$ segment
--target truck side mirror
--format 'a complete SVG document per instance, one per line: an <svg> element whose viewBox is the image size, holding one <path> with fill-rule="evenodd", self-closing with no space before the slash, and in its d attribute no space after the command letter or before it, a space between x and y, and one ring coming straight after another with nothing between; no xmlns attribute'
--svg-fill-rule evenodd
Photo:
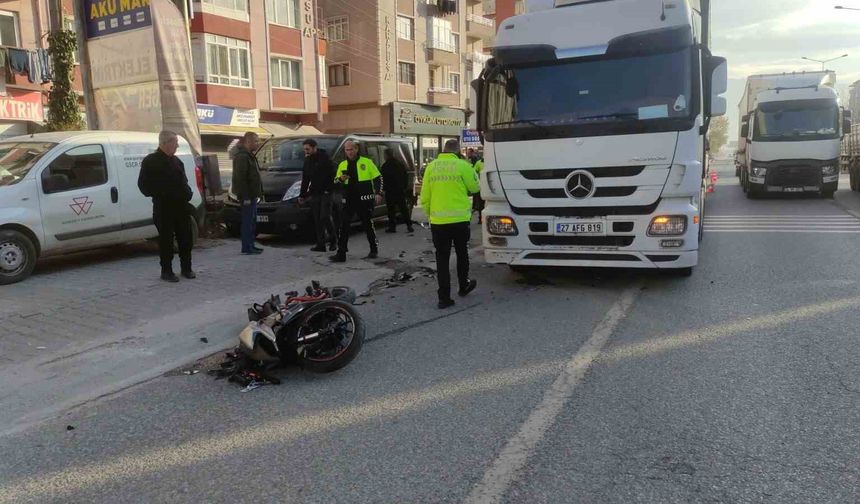
<svg viewBox="0 0 860 504"><path fill-rule="evenodd" d="M470 83L470 107L475 115L475 125L477 130L481 132L485 131L486 121L483 90L483 74Z"/></svg>
<svg viewBox="0 0 860 504"><path fill-rule="evenodd" d="M727 92L728 82L728 72L727 59L720 57L713 56L708 59L711 72L710 99L710 115L713 117L726 115L727 109L727 104L726 99L722 95Z"/></svg>

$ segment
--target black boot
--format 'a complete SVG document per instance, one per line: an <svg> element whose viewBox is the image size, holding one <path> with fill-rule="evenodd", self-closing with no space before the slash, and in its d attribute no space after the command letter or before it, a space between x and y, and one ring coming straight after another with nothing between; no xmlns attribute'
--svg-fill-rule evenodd
<svg viewBox="0 0 860 504"><path fill-rule="evenodd" d="M179 278L177 277L173 271L162 271L161 275L161 279L167 282L173 283L177 283L179 282Z"/></svg>

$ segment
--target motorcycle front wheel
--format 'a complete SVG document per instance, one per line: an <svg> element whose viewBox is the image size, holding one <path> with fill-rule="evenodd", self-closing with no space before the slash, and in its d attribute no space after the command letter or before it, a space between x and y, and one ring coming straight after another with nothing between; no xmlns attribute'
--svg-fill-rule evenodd
<svg viewBox="0 0 860 504"><path fill-rule="evenodd" d="M335 300L326 300L316 304L303 313L295 326L296 355L300 366L313 372L326 373L338 370L350 363L358 354L363 344L365 332L364 323L357 311L349 304Z"/></svg>

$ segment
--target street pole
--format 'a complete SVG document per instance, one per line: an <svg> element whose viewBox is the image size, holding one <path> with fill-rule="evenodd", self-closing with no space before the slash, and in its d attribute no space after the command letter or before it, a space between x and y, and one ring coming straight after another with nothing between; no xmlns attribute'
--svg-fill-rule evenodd
<svg viewBox="0 0 860 504"><path fill-rule="evenodd" d="M95 104L94 93L90 76L89 54L86 42L86 24L84 21L86 14L83 0L77 0L74 2L75 10L74 14L75 24L75 29L77 33L77 41L79 52L79 64L87 123L88 130L99 130L98 117L96 113ZM58 3L62 0L49 0L50 2L57 1Z"/></svg>

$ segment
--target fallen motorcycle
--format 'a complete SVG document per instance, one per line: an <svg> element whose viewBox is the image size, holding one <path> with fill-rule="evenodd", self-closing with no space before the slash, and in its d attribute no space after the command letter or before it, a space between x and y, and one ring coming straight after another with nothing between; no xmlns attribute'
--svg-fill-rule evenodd
<svg viewBox="0 0 860 504"><path fill-rule="evenodd" d="M363 320L352 305L355 299L355 291L347 287L324 288L314 281L301 296L298 292L287 293L282 303L280 296L272 296L265 303L253 305L248 311L249 324L239 335L239 349L247 358L264 364L279 363L290 363L315 372L333 372L349 364L358 354L363 344L365 329Z"/></svg>

